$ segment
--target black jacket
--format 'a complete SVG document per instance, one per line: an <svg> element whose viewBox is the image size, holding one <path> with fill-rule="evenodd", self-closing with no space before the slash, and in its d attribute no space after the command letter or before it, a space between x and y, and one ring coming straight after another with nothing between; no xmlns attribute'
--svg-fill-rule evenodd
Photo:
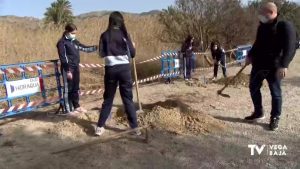
<svg viewBox="0 0 300 169"><path fill-rule="evenodd" d="M106 66L111 66L123 64L129 64L129 59L130 61L128 50L130 53L130 58L134 58L136 54L136 51L134 47L130 37L127 35L128 37L125 36L123 32L119 29L115 28L117 29L108 30L103 33L100 38L99 45L99 52L100 56L104 57Z"/></svg>
<svg viewBox="0 0 300 169"><path fill-rule="evenodd" d="M252 59L252 63L253 67L262 68L287 68L289 65L295 54L296 48L295 50L296 38L296 32L294 27L291 22L283 21L278 21L277 19L272 23L268 23L266 24L260 23L257 32L256 40L252 48L249 52L248 56Z"/></svg>
<svg viewBox="0 0 300 169"><path fill-rule="evenodd" d="M222 48L218 48L218 49L214 51L215 50L211 50L212 58L218 60L219 60L224 57L225 57L226 53L225 55L225 50Z"/></svg>
<svg viewBox="0 0 300 169"><path fill-rule="evenodd" d="M79 51L88 52L93 52L97 50L97 46L87 46L82 44L77 40L71 40L64 36L58 41L57 46L57 48L62 67L65 71L69 71L71 67L72 68L77 68L80 62L80 56Z"/></svg>
<svg viewBox="0 0 300 169"><path fill-rule="evenodd" d="M194 47L192 43L191 44L187 43L184 42L181 48L181 52L183 55L183 57L192 57L193 55Z"/></svg>

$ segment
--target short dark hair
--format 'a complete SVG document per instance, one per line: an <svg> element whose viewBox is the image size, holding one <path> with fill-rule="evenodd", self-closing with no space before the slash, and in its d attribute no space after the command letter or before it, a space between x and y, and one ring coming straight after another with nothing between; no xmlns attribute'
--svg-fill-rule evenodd
<svg viewBox="0 0 300 169"><path fill-rule="evenodd" d="M69 32L68 33L75 31L73 30L77 30L77 28L75 24L71 23L70 23L66 25L65 28L65 33Z"/></svg>

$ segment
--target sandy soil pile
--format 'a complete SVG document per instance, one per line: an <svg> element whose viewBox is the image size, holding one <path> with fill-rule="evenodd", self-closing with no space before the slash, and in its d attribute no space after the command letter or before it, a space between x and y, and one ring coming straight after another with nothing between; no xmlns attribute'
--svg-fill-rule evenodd
<svg viewBox="0 0 300 169"><path fill-rule="evenodd" d="M178 134L192 134L196 135L206 133L213 133L221 131L224 131L226 127L224 122L218 120L209 115L198 112L182 112L177 108L171 108L169 109L158 106L152 110L139 117L139 120L142 125L150 125L156 128L169 131Z"/></svg>
<svg viewBox="0 0 300 169"><path fill-rule="evenodd" d="M168 109L158 106L156 107L154 107L152 111L148 112L147 111L144 115L140 115L139 118L140 124L145 125L150 125L154 127L162 130L166 130L170 132L173 132L179 134L183 133L184 129L183 124L183 119L181 114L178 108L174 108Z"/></svg>

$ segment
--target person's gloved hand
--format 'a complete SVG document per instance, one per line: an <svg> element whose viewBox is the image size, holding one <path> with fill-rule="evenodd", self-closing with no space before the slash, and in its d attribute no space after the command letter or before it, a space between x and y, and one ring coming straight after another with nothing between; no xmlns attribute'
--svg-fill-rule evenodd
<svg viewBox="0 0 300 169"><path fill-rule="evenodd" d="M279 68L277 71L277 77L280 79L284 79L286 77L287 71L289 69L285 68Z"/></svg>

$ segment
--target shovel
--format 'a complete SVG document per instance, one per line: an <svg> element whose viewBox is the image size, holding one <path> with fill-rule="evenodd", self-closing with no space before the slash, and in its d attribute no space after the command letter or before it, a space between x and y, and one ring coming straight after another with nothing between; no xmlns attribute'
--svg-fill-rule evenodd
<svg viewBox="0 0 300 169"><path fill-rule="evenodd" d="M222 92L228 87L230 83L234 81L243 71L247 66L248 65L244 65L239 71L230 81L225 84L223 88L217 91L217 94L222 96L225 97L231 98L230 97L228 94L223 94Z"/></svg>
<svg viewBox="0 0 300 169"><path fill-rule="evenodd" d="M136 62L134 57L132 60L133 61L134 75L135 84L136 90L137 98L139 109L138 111L137 109L137 113L143 113L144 111L142 110L142 106L139 96L139 85L137 77Z"/></svg>

